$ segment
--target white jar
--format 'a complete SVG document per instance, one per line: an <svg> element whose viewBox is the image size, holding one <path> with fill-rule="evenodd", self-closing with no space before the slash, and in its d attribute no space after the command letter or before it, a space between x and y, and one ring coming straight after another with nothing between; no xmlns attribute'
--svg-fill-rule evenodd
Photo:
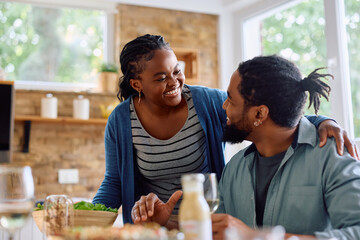
<svg viewBox="0 0 360 240"><path fill-rule="evenodd" d="M52 97L54 96L50 93L47 93L45 97L41 99L41 117L48 118L57 118L57 104L58 102L56 97Z"/></svg>
<svg viewBox="0 0 360 240"><path fill-rule="evenodd" d="M89 119L89 100L83 97L83 95L79 95L76 99L73 100L73 118L79 119L83 119L85 120Z"/></svg>

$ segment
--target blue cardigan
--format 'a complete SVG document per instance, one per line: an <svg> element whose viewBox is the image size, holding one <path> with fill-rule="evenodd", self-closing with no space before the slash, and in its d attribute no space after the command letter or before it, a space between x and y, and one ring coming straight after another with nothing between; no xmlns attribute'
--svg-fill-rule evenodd
<svg viewBox="0 0 360 240"><path fill-rule="evenodd" d="M129 106L130 102L130 97L117 106L109 117L105 132L105 148L106 170L104 179L92 202L105 204L108 207L119 208L122 204L123 208L123 219L124 223L132 222L131 215L131 210L135 202L143 195L149 193L143 187L141 183L144 180L139 172L136 161L134 157ZM198 118L206 136L207 152L207 156L211 171L216 173L219 180L225 164L224 155L224 144L221 140L223 131L223 126L226 122L226 116L225 112L221 107L227 96L225 92L215 89L197 86L188 86L191 92L194 104Z"/></svg>

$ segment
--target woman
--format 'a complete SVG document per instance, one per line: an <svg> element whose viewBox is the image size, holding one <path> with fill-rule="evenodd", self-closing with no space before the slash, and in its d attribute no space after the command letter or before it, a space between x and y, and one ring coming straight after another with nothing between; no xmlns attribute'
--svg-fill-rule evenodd
<svg viewBox="0 0 360 240"><path fill-rule="evenodd" d="M226 116L222 106L227 96L225 92L219 90L196 86L190 86L184 85L185 77L180 68L175 54L161 36L147 35L136 38L125 45L120 56L121 69L124 75L120 80L118 98L125 101L118 105L109 117L105 132L105 147L106 167L105 178L92 202L101 203L109 207L118 207L123 206L123 215L124 223L131 222L131 210L136 200L149 193L155 193L162 201L166 201L175 191L181 189L180 176L185 173L196 172L215 172L219 180L224 164L222 133L222 127L226 121ZM329 125L323 136L326 142L326 135L332 136L337 134L338 138L342 140L342 130L334 125L333 121L327 121ZM312 117L313 122L318 123L320 118ZM350 142L347 137L344 132L345 142ZM353 147L350 143L345 146Z"/></svg>

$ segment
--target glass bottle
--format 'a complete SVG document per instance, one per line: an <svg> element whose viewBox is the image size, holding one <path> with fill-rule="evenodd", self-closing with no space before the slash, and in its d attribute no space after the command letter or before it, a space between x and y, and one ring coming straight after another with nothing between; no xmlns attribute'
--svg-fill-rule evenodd
<svg viewBox="0 0 360 240"><path fill-rule="evenodd" d="M180 206L179 213L179 219L180 229L185 235L185 240L207 240L212 239L212 234L211 217L209 207L204 197L203 190L204 174L187 174L183 175L181 179L183 191L183 199Z"/></svg>

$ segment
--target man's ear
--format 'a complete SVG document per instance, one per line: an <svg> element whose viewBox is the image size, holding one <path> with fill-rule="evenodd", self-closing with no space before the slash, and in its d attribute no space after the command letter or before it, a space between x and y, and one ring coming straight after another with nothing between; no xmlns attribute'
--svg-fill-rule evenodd
<svg viewBox="0 0 360 240"><path fill-rule="evenodd" d="M265 105L259 105L261 106L257 106L256 113L256 118L262 122L264 122L269 116L269 108Z"/></svg>
<svg viewBox="0 0 360 240"><path fill-rule="evenodd" d="M141 92L142 90L142 88L140 80L136 79L130 79L129 84L130 82L131 87L138 92Z"/></svg>

